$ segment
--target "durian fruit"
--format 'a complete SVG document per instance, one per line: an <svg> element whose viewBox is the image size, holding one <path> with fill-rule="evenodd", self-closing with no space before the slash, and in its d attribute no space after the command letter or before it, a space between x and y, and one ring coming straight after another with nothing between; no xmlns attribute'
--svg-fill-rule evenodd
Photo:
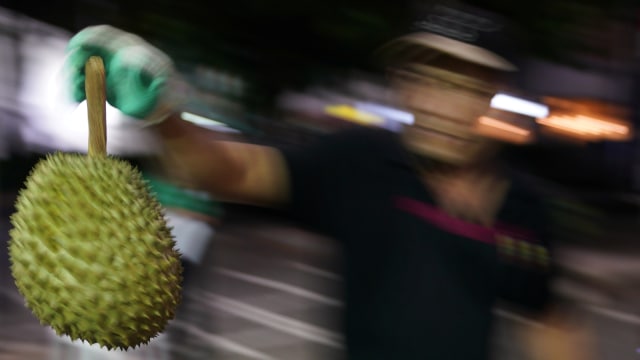
<svg viewBox="0 0 640 360"><path fill-rule="evenodd" d="M14 280L28 307L43 324L51 326L58 335L67 335L73 340L79 339L111 349L127 349L147 343L162 331L174 315L181 298L182 269L178 252L159 203L150 193L140 173L128 163L106 154L106 141L104 69L101 58L90 58L85 69L90 128L89 155L57 153L48 156L34 167L18 197L15 212L11 218L13 228L10 233L9 252Z"/></svg>

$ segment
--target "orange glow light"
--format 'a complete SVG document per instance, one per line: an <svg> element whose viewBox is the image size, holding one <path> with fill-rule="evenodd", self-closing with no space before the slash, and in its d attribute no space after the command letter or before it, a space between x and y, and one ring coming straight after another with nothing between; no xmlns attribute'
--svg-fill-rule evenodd
<svg viewBox="0 0 640 360"><path fill-rule="evenodd" d="M479 122L484 125L492 127L509 132L519 135L524 136L529 136L530 131L507 123L487 116L483 116L479 118Z"/></svg>
<svg viewBox="0 0 640 360"><path fill-rule="evenodd" d="M490 116L481 116L477 120L475 129L478 135L498 140L516 144L524 144L531 143L534 139L533 134L531 131Z"/></svg>
<svg viewBox="0 0 640 360"><path fill-rule="evenodd" d="M582 115L553 115L546 118L536 119L540 125L546 126L581 136L593 138L626 138L630 132L630 128L626 125Z"/></svg>

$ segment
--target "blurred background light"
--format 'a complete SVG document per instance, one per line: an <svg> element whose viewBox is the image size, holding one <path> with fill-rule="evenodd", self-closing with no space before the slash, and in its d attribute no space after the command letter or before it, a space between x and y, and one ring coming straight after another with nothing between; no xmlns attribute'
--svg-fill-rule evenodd
<svg viewBox="0 0 640 360"><path fill-rule="evenodd" d="M548 115L549 111L547 106L510 95L499 93L494 96L491 101L491 107L495 109L503 110L520 114L536 118L546 117Z"/></svg>

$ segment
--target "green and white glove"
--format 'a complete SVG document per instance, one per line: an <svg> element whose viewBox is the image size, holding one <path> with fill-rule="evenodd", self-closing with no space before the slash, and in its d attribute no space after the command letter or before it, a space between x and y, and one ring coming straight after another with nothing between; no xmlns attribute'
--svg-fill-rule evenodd
<svg viewBox="0 0 640 360"><path fill-rule="evenodd" d="M145 172L142 174L147 183L152 193L154 193L160 203L167 208L183 209L193 213L200 214L206 217L220 219L224 216L224 211L221 203L206 193L183 188L172 182L171 182Z"/></svg>
<svg viewBox="0 0 640 360"><path fill-rule="evenodd" d="M70 41L67 47L67 56L64 67L65 76L68 82L73 100L80 102L86 99L84 65L90 56L101 56L104 62L106 75L107 102L129 116L140 119L145 119L147 123L156 123L163 120L188 99L191 90L175 73L173 63L169 56L153 46L140 37L108 25L100 25L86 28L75 35Z"/></svg>

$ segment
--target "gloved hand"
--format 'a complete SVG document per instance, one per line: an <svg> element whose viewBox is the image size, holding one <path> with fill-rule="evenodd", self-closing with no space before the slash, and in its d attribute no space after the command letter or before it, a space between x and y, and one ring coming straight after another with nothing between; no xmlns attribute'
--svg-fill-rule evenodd
<svg viewBox="0 0 640 360"><path fill-rule="evenodd" d="M188 87L178 79L175 73L173 63L167 55L138 36L107 25L87 27L72 38L67 47L67 57L64 67L65 76L71 87L71 95L74 100L80 102L86 98L84 87L85 83L84 66L90 56L101 56L105 66L107 100L110 104L129 116L140 119L144 119L152 123L162 121L182 103L187 100Z"/></svg>

